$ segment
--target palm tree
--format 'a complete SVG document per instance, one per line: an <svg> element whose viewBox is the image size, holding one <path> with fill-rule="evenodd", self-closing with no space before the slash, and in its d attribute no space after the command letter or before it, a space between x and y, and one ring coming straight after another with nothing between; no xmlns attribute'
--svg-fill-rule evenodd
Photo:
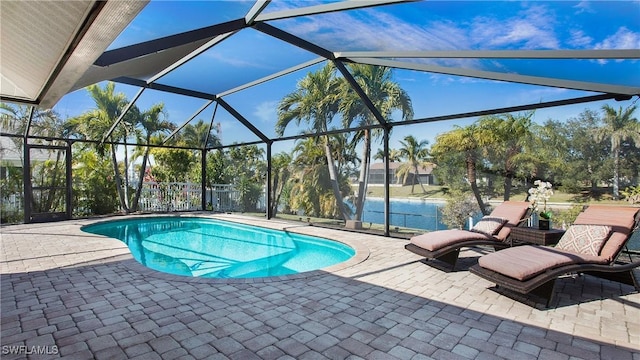
<svg viewBox="0 0 640 360"><path fill-rule="evenodd" d="M114 93L115 85L113 82L108 82L103 89L97 84L91 85L86 88L95 103L96 108L88 111L75 118L69 120L69 125L76 133L77 137L99 140L106 134L112 125L120 116L129 102L124 93ZM110 150L116 188L118 193L121 209L129 212L128 201L125 196L122 179L120 172L116 155L117 153L117 145L100 142L96 144L96 150L100 156L104 156L106 149ZM137 123L139 120L139 112L136 107L132 107L123 121L130 123ZM126 136L122 127L112 132L107 141L114 142Z"/></svg>
<svg viewBox="0 0 640 360"><path fill-rule="evenodd" d="M323 147L319 146L323 140L318 138L308 138L306 139L297 141L293 151L292 173L290 183L292 184L289 196L290 208L296 210L302 209L309 216L313 216L335 218L340 216L339 212L335 204L335 197L333 194L332 184L326 164L326 158ZM338 180L341 193L345 194L349 192L350 187L346 177L340 177Z"/></svg>
<svg viewBox="0 0 640 360"><path fill-rule="evenodd" d="M604 125L595 131L594 136L597 141L601 141L606 139L610 139L611 149L611 154L614 160L613 189L613 195L614 199L619 199L619 174L620 164L621 144L625 141L630 140L640 145L640 124L637 119L632 116L638 106L634 105L630 106L623 110L621 106L618 111L606 103L602 108L604 112Z"/></svg>
<svg viewBox="0 0 640 360"><path fill-rule="evenodd" d="M292 176L293 184L290 196L290 207L295 210L302 209L304 213L310 216L319 216L323 215L320 200L326 188L325 184L332 180L324 181L327 177L328 171L326 171L326 155L321 147L318 146L318 138L308 138L306 139L297 141L294 147L293 152L294 157L292 162L293 172Z"/></svg>
<svg viewBox="0 0 640 360"><path fill-rule="evenodd" d="M419 166L423 165L425 160L428 155L428 149L425 147L429 144L427 140L417 141L412 135L408 135L400 142L402 146L399 150L401 155L407 160L405 164L407 166L402 166L398 170L397 176L403 175L403 183L405 183L409 174L410 174L413 169L413 177L411 193L413 194L414 192L415 181L417 180L425 194L426 190L420 180L419 173Z"/></svg>
<svg viewBox="0 0 640 360"><path fill-rule="evenodd" d="M359 64L349 64L348 66L354 78L375 107L386 121L390 121L393 110L401 110L403 121L413 117L413 111L410 97L398 84L392 80L392 68ZM343 115L344 127L351 127L353 123L357 121L359 126L366 126L378 124L378 121L347 82L343 81L342 88L340 111ZM361 220L363 211L371 159L371 144L372 136L379 136L381 130L377 130L373 135L371 129L365 129L355 133L353 140L356 144L362 142L362 153L356 201L355 220Z"/></svg>
<svg viewBox="0 0 640 360"><path fill-rule="evenodd" d="M390 162L396 162L401 161L402 157L401 152L397 149L389 149L388 157ZM378 149L378 151L373 155L373 159L376 160L384 161L385 157L385 154L383 149Z"/></svg>
<svg viewBox="0 0 640 360"><path fill-rule="evenodd" d="M486 209L477 185L477 162L481 147L485 141L482 137L477 125L473 124L466 127L455 126L453 130L442 134L436 137L436 143L431 147L431 152L434 157L451 152L463 153L467 175L467 180L471 188L482 213L486 215Z"/></svg>
<svg viewBox="0 0 640 360"><path fill-rule="evenodd" d="M282 137L287 126L294 121L299 125L303 121L311 125L311 130L317 132L323 132L327 131L332 120L338 111L340 82L335 78L335 68L330 63L316 72L308 73L297 85L297 89L283 98L278 106L278 120L276 124L276 133ZM338 175L329 138L327 135L321 137L333 192L335 197L335 201L341 217L346 221L350 218L343 200L338 181Z"/></svg>
<svg viewBox="0 0 640 360"><path fill-rule="evenodd" d="M513 181L519 164L528 158L530 154L524 154L524 147L532 136L532 123L531 119L535 112L531 111L521 115L504 114L497 116L489 116L480 119L478 125L483 137L487 138L487 144L490 149L490 157L497 157L496 162L502 162L502 169L500 169L503 174L504 180L504 201L510 200L510 193Z"/></svg>
<svg viewBox="0 0 640 360"><path fill-rule="evenodd" d="M219 146L221 143L219 137L211 132L210 125L200 118L195 124L189 124L184 127L181 132L181 136L179 136L179 140L183 142L187 146L199 148L203 147L208 148Z"/></svg>
<svg viewBox="0 0 640 360"><path fill-rule="evenodd" d="M291 175L291 164L293 159L291 155L284 152L273 155L271 167L272 173L271 182L272 180L271 189L271 194L269 194L271 201L271 206L270 213L272 216L276 216L281 195L285 185L288 182Z"/></svg>
<svg viewBox="0 0 640 360"><path fill-rule="evenodd" d="M66 132L64 125L57 113L51 110L46 110L35 108L33 115L29 135L65 137ZM30 106L16 105L5 103L0 103L0 126L7 132L24 135L27 126L30 114ZM24 143L24 137L10 137L15 146L15 150L22 150ZM17 151L19 157L22 161L22 151ZM35 142L41 143L41 140L35 139Z"/></svg>
<svg viewBox="0 0 640 360"><path fill-rule="evenodd" d="M148 145L152 143L152 138L158 135L175 129L175 125L167 120L166 119L167 116L164 110L164 103L154 104L150 109L142 113L140 124L144 131L144 139L138 139L138 144L144 143ZM140 166L137 186L135 195L131 207L131 211L137 211L140 197L143 185L143 181L145 174L150 151L150 146L145 146L142 161Z"/></svg>

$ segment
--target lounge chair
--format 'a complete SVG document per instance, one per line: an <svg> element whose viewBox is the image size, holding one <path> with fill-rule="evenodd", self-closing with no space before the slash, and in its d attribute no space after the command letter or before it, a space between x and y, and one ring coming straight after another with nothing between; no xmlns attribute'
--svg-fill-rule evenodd
<svg viewBox="0 0 640 360"><path fill-rule="evenodd" d="M461 248L475 246L493 246L496 250L510 246L507 240L512 227L519 226L528 213L531 203L520 201L505 201L495 207L491 214L484 217L470 230L463 230L455 229L435 231L412 237L409 244L405 244L405 249L429 259L435 259L448 264L451 270L455 269Z"/></svg>
<svg viewBox="0 0 640 360"><path fill-rule="evenodd" d="M616 260L634 231L638 228L640 220L640 209L632 207L596 206L592 205L579 215L555 247L528 245L515 247L480 257L477 264L469 268L472 273L495 283L500 288L504 288L522 294L529 294L544 298L547 308L553 298L556 278L568 274L588 274L631 285L640 291L640 287L634 275L633 269L640 266L640 261L630 261L626 263Z"/></svg>

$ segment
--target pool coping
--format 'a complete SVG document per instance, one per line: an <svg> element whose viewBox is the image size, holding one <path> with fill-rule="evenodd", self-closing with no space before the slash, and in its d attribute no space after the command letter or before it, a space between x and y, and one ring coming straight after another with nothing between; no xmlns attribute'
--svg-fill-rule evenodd
<svg viewBox="0 0 640 360"><path fill-rule="evenodd" d="M190 277L167 273L152 269L140 263L134 258L126 244L120 240L102 235L92 234L90 235L117 241L126 247L130 260L123 264L128 268L142 275L165 280L178 281L189 283L234 284L245 284L274 282L303 279L340 272L363 262L370 257L370 249L361 241L352 235L346 237L344 231L315 227L310 224L303 224L282 220L254 218L244 215L201 213L169 213L137 214L95 219L89 219L81 227L97 224L102 224L115 221L139 218L153 218L164 217L213 219L238 223L310 236L326 239L345 244L354 249L355 254L346 261L323 268L295 274L252 278L220 278Z"/></svg>

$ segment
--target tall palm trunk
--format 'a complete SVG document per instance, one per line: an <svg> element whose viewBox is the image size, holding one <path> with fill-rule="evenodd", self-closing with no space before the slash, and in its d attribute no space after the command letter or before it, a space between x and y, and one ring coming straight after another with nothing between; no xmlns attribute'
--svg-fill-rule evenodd
<svg viewBox="0 0 640 360"><path fill-rule="evenodd" d="M61 158L61 152L57 150L56 155L56 160L53 167L53 172L50 184L51 188L48 192L47 197L45 204L43 208L43 212L50 212L52 209L55 197L57 191L56 187L58 187L59 165Z"/></svg>
<svg viewBox="0 0 640 360"><path fill-rule="evenodd" d="M133 200L132 207L132 211L137 211L138 209L140 196L142 190L144 177L148 160L150 149L148 146L145 151L140 169L139 175L139 179L136 190L135 196ZM149 141L147 139L147 144Z"/></svg>
<svg viewBox="0 0 640 360"><path fill-rule="evenodd" d="M125 196L123 190L122 184L122 180L120 175L117 160L115 146L110 144L111 154L111 158L114 171L114 175L115 183L119 198L121 209L128 213L129 209L125 201Z"/></svg>
<svg viewBox="0 0 640 360"><path fill-rule="evenodd" d="M275 217L277 215L278 207L283 190L285 184L288 177L288 169L280 169L280 171L274 174L272 193L271 200L272 198L271 207L271 216Z"/></svg>
<svg viewBox="0 0 640 360"><path fill-rule="evenodd" d="M513 163L512 158L521 152L521 148L512 148L507 154L507 159L505 165L504 188L504 192L503 201L510 201L510 194L512 186L514 176L515 172L515 166Z"/></svg>
<svg viewBox="0 0 640 360"><path fill-rule="evenodd" d="M269 215L275 217L276 215L277 209L277 205L280 197L279 194L280 183L279 180L279 174L274 172L273 177L273 182L271 190L271 194L269 195L271 200Z"/></svg>
<svg viewBox="0 0 640 360"><path fill-rule="evenodd" d="M351 219L345 207L342 194L341 193L338 181L337 172L334 161L331 147L327 138L325 136L325 144L324 144L330 180L338 208L339 211L345 221Z"/></svg>
<svg viewBox="0 0 640 360"><path fill-rule="evenodd" d="M514 177L513 172L507 170L504 179L504 195L503 200L507 202L510 198L510 192L512 187L513 177Z"/></svg>
<svg viewBox="0 0 640 360"><path fill-rule="evenodd" d="M129 194L129 178L128 169L129 165L128 152L126 137L126 135L125 134L124 143L124 197L125 203L127 208L130 209L131 207L129 200L130 195Z"/></svg>
<svg viewBox="0 0 640 360"><path fill-rule="evenodd" d="M364 130L363 144L362 159L359 178L358 183L358 191L357 195L356 202L355 220L362 220L363 211L366 194L366 191L368 179L368 170L370 166L371 142L371 135L370 130Z"/></svg>
<svg viewBox="0 0 640 360"><path fill-rule="evenodd" d="M476 166L475 157L472 153L468 152L466 157L467 171L467 176L470 183L471 188L478 204L482 214L486 214L486 208L484 203L482 200L479 189L476 182Z"/></svg>
<svg viewBox="0 0 640 360"><path fill-rule="evenodd" d="M615 200L619 199L619 174L620 152L620 148L616 146L613 150L614 158L614 167L613 172L614 170L613 183L613 197Z"/></svg>
<svg viewBox="0 0 640 360"><path fill-rule="evenodd" d="M419 185L420 185L424 195L425 192L426 194L426 190L420 179L418 165L416 164L414 164L414 184L416 179ZM413 184L412 186L412 194L413 192Z"/></svg>

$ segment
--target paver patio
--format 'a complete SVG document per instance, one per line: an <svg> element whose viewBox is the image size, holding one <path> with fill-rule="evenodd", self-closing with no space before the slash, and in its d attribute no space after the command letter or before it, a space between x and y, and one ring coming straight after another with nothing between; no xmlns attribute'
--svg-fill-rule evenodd
<svg viewBox="0 0 640 360"><path fill-rule="evenodd" d="M77 220L55 223L6 226L1 229L1 342L3 359L67 357L78 359L193 359L428 359L537 359L640 359L640 295L631 287L587 276L569 277L561 281L552 307L531 306L495 292L492 284L465 271L444 272L423 264L418 256L403 249L404 240L231 215L216 215L215 217L322 236L347 242L358 248L358 256L346 264L298 276L247 280L196 279L163 274L146 268L134 260L125 244L117 240L84 233L79 227L99 220ZM462 265L473 263L483 249L464 251Z"/></svg>

